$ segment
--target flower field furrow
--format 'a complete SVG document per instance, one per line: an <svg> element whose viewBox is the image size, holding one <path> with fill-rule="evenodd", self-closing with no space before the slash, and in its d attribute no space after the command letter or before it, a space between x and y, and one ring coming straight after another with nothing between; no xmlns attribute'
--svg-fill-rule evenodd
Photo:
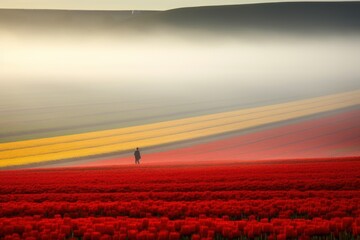
<svg viewBox="0 0 360 240"><path fill-rule="evenodd" d="M349 158L317 159L282 161L246 161L235 163L227 163L215 162L190 166L172 165L151 165L89 168L45 169L0 171L0 239L152 239L156 240L189 239L350 239L360 238L360 157Z"/></svg>

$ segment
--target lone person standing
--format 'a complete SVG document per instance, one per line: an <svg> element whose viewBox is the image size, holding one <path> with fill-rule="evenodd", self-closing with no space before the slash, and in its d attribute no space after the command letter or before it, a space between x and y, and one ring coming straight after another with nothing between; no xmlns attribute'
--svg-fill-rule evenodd
<svg viewBox="0 0 360 240"><path fill-rule="evenodd" d="M140 148L136 148L135 152L134 153L135 160L135 164L140 164L141 155L139 149Z"/></svg>

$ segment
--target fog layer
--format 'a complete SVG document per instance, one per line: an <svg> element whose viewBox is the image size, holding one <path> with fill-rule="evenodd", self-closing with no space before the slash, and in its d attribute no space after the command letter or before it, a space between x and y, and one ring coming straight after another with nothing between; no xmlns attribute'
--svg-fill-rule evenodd
<svg viewBox="0 0 360 240"><path fill-rule="evenodd" d="M3 141L27 138L35 132L40 136L46 136L131 125L266 104L356 89L360 87L360 57L360 34L355 30L342 31L337 28L328 30L324 33L297 31L295 27L290 31L283 30L266 31L252 26L239 28L234 24L233 31L219 27L188 27L189 21L184 13L184 20L188 23L179 27L178 22L173 25L166 21L161 24L158 13L148 14L146 18L133 16L124 18L116 24L123 27L115 28L113 24L107 29L101 27L107 18L101 15L95 22L99 23L99 27L93 28L92 22L65 26L57 25L53 28L39 20L33 25L10 21L13 27L0 22L0 92L1 136ZM151 16L156 16L156 26L151 26Z"/></svg>

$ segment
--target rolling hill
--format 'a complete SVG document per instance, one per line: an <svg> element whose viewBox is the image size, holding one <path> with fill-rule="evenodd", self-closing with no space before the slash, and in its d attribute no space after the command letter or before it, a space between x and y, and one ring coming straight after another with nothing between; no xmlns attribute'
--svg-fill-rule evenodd
<svg viewBox="0 0 360 240"><path fill-rule="evenodd" d="M359 2L292 2L288 3L249 4L229 6L217 6L184 8L165 11L138 11L134 14L130 11L91 11L69 10L22 10L0 9L0 27L12 29L29 29L33 31L39 30L53 32L64 30L71 30L79 32L92 33L107 32L120 33L125 30L132 30L138 33L146 33L150 30L161 28L171 29L196 30L201 32L216 33L225 31L232 34L250 31L284 33L288 34L315 33L352 32L360 32Z"/></svg>

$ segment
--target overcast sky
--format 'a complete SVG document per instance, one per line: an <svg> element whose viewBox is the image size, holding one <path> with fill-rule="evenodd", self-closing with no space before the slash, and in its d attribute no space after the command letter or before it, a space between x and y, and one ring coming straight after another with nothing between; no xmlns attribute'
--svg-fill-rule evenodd
<svg viewBox="0 0 360 240"><path fill-rule="evenodd" d="M238 4L245 3L272 2L285 2L282 0L214 0L0 0L0 8L34 9L73 9L96 10L164 10L182 7L213 5ZM294 0L286 0L290 2ZM333 0L326 0L331 1Z"/></svg>

